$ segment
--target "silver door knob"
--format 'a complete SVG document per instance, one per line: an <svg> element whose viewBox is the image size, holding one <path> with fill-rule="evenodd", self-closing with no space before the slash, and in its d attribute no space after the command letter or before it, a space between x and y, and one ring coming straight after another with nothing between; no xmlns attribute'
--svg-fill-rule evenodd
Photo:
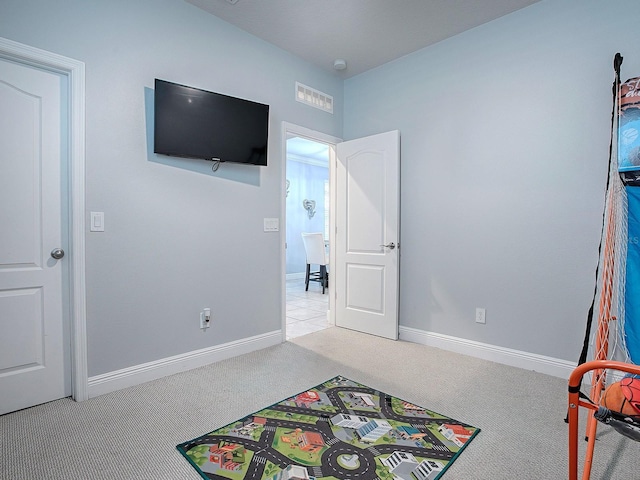
<svg viewBox="0 0 640 480"><path fill-rule="evenodd" d="M55 259L59 259L63 258L65 254L64 250L60 248L56 248L51 251L51 257Z"/></svg>
<svg viewBox="0 0 640 480"><path fill-rule="evenodd" d="M386 248L390 248L388 249L392 250L397 246L393 243L395 242L391 242L391 243L384 245L379 245Z"/></svg>

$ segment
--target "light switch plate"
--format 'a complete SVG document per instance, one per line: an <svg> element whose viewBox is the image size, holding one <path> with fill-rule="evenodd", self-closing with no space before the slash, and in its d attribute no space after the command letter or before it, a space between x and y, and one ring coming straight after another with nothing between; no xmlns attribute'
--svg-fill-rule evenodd
<svg viewBox="0 0 640 480"><path fill-rule="evenodd" d="M91 212L90 217L91 215L90 232L104 232L104 212Z"/></svg>
<svg viewBox="0 0 640 480"><path fill-rule="evenodd" d="M278 232L279 230L279 218L264 218L264 232Z"/></svg>

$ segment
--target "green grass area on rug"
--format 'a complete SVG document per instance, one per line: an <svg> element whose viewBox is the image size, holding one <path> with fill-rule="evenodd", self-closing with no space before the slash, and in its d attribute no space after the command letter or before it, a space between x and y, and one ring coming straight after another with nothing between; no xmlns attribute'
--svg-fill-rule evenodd
<svg viewBox="0 0 640 480"><path fill-rule="evenodd" d="M481 430L474 427L376 390L341 376L337 376L323 383L176 447L204 479L261 480L330 480L356 478L372 479L437 480Z"/></svg>

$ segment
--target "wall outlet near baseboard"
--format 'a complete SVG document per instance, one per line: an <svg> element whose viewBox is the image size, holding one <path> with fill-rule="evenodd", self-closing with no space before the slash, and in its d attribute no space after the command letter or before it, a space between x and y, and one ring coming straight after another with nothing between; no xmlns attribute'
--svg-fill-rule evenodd
<svg viewBox="0 0 640 480"><path fill-rule="evenodd" d="M200 313L200 328L204 330L210 327L211 319L211 309L209 308L204 308Z"/></svg>
<svg viewBox="0 0 640 480"><path fill-rule="evenodd" d="M476 307L476 312L475 319L476 323L485 324L486 322L486 310L487 309L478 307L477 309Z"/></svg>

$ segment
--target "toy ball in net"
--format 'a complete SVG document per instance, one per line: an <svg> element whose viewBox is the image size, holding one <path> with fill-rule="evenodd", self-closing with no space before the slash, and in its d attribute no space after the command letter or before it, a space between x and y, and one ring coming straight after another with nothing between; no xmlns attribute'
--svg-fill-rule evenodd
<svg viewBox="0 0 640 480"><path fill-rule="evenodd" d="M625 377L620 381L621 387L622 392L627 400L636 411L636 415L640 415L640 378L636 377Z"/></svg>
<svg viewBox="0 0 640 480"><path fill-rule="evenodd" d="M636 416L640 416L640 378L628 377L624 377L621 381L613 383L606 388L603 393L600 404L612 411L621 413L625 415Z"/></svg>

